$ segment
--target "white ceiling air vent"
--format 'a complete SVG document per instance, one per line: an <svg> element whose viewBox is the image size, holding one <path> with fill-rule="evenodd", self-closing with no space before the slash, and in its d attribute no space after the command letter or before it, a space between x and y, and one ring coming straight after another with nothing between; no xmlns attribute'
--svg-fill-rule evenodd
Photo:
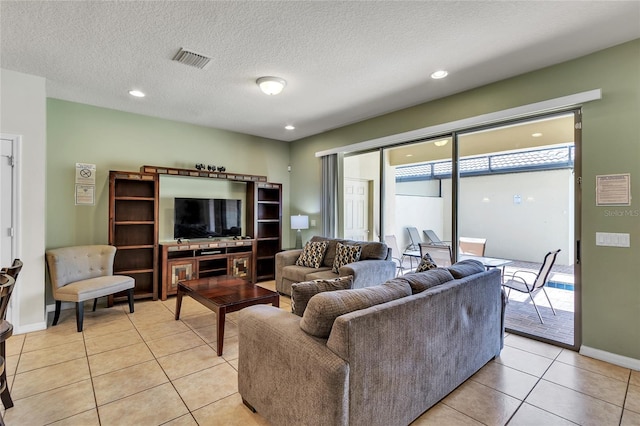
<svg viewBox="0 0 640 426"><path fill-rule="evenodd" d="M173 60L182 63L186 65L195 67L200 69L204 69L208 65L211 60L211 58L205 56L191 51L186 50L181 48L179 52L174 56Z"/></svg>

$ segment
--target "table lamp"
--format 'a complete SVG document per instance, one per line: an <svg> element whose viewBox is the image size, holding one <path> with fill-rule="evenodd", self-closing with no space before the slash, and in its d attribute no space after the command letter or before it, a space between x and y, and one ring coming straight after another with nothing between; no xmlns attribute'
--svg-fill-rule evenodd
<svg viewBox="0 0 640 426"><path fill-rule="evenodd" d="M296 239L296 243L295 248L300 250L302 247L302 242L301 229L309 229L309 220L308 216L304 215L295 215L291 217L291 229L297 229Z"/></svg>

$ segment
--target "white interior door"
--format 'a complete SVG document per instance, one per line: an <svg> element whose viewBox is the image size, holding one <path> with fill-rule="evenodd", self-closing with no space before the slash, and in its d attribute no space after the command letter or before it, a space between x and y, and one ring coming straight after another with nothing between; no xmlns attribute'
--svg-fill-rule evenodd
<svg viewBox="0 0 640 426"><path fill-rule="evenodd" d="M344 230L343 234L345 239L361 241L368 241L370 232L368 220L369 216L369 182L365 180L344 178Z"/></svg>
<svg viewBox="0 0 640 426"><path fill-rule="evenodd" d="M12 236L13 223L12 212L13 208L12 204L13 196L12 191L13 187L12 176L13 147L12 140L6 139L3 136L1 140L0 173L0 200L3 200L0 204L0 265L6 266L10 265L12 258Z"/></svg>
<svg viewBox="0 0 640 426"><path fill-rule="evenodd" d="M9 266L17 255L15 248L16 211L16 203L14 165L16 160L14 150L16 139L2 135L0 138L0 249L0 266ZM14 290L7 313L7 319L11 322L15 322L12 306L18 292L18 288L14 286Z"/></svg>

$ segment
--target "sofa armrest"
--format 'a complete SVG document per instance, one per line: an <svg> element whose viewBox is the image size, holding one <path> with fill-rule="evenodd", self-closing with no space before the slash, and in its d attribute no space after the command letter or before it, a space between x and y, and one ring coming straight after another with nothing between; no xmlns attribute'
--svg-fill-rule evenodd
<svg viewBox="0 0 640 426"><path fill-rule="evenodd" d="M293 250L288 250L276 253L275 258L275 272L276 290L281 293L287 293L284 291L285 287L283 281L283 276L282 272L283 268L287 266L294 265L296 261L302 252L302 249L295 249Z"/></svg>
<svg viewBox="0 0 640 426"><path fill-rule="evenodd" d="M339 270L339 276L353 275L354 279L352 288L362 288L381 284L395 277L396 271L396 266L394 262L389 260L364 260L355 262L342 266Z"/></svg>
<svg viewBox="0 0 640 426"><path fill-rule="evenodd" d="M300 318L286 311L268 305L257 305L240 310L238 323L239 333L238 388L244 401L249 404L272 424L322 424L341 425L347 423L348 411L348 383L349 367L347 363L326 347L326 340L313 337L299 328Z"/></svg>

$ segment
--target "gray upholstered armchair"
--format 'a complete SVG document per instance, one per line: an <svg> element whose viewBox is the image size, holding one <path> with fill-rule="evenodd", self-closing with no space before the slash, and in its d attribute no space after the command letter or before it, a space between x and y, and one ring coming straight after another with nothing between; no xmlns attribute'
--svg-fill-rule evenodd
<svg viewBox="0 0 640 426"><path fill-rule="evenodd" d="M84 304L86 300L94 299L93 309L95 312L97 298L127 290L130 312L134 313L133 291L135 283L133 278L121 275L113 275L113 267L116 250L115 246L103 245L86 245L53 249L46 252L46 259L52 286L52 290L56 305L53 326L57 325L60 313L62 301L76 302L76 311L77 331L81 332L83 328Z"/></svg>

